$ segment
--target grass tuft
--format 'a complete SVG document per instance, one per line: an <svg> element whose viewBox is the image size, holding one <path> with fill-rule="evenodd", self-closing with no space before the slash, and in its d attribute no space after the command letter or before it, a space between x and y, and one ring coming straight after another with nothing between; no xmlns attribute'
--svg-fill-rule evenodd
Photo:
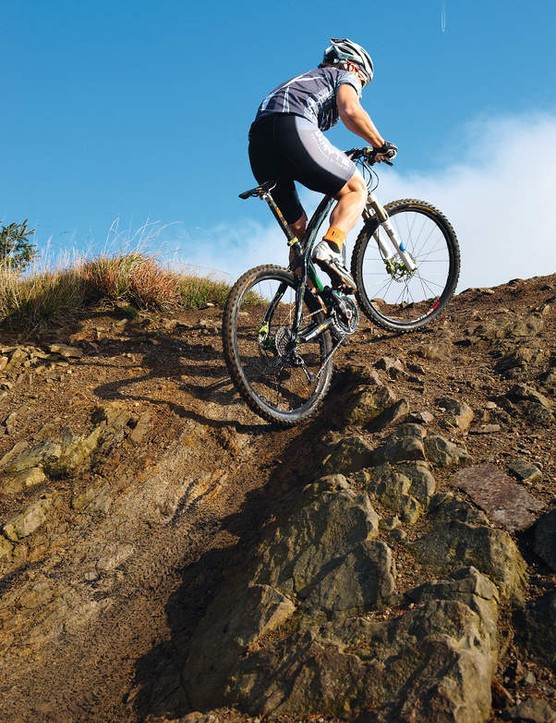
<svg viewBox="0 0 556 723"><path fill-rule="evenodd" d="M0 323L9 322L14 325L36 326L55 318L64 318L85 304L88 294L87 284L78 268L62 271L44 272L23 277L16 271L4 265L0 265Z"/></svg>
<svg viewBox="0 0 556 723"><path fill-rule="evenodd" d="M186 308L195 309L203 308L210 304L221 307L223 307L230 290L229 285L224 282L212 280L207 278L190 275L179 275L179 286L182 305Z"/></svg>
<svg viewBox="0 0 556 723"><path fill-rule="evenodd" d="M167 310L172 308L199 309L211 304L223 306L230 288L226 283L196 276L177 273L160 265L155 258L134 252L114 257L103 256L90 260L76 262L69 268L53 271L43 271L22 275L8 266L0 264L0 324L12 326L33 327L52 321L62 321L95 302L105 299L115 302L126 302L130 309Z"/></svg>
<svg viewBox="0 0 556 723"><path fill-rule="evenodd" d="M180 297L179 285L176 274L161 267L155 259L139 253L131 253L118 257L101 257L84 263L82 273L92 288L96 290L99 297L115 301L127 301L139 308L148 309L167 309L179 305Z"/></svg>

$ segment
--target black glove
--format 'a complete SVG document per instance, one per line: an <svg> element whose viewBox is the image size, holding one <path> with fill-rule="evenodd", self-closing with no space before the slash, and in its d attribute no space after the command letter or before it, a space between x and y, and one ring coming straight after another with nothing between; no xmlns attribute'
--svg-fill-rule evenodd
<svg viewBox="0 0 556 723"><path fill-rule="evenodd" d="M398 150L397 146L389 142L385 141L383 145L379 148L375 149L375 157L378 162L386 160L391 160L396 157Z"/></svg>

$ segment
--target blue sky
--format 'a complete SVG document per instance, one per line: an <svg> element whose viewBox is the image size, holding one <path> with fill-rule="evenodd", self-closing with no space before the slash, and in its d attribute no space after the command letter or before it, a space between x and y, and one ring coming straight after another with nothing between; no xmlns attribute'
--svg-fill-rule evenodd
<svg viewBox="0 0 556 723"><path fill-rule="evenodd" d="M246 152L247 130L262 96L279 82L318 64L330 36L347 36L365 45L375 60L375 78L362 100L383 135L401 148L394 171L384 171L379 196L385 202L404 192L437 203L453 220L462 242L466 285L492 285L519 275L555 272L554 149L556 145L556 2L552 0L409 0L332 2L325 0L266 2L190 2L171 0L0 0L0 20L3 42L0 68L2 161L0 180L0 222L30 219L42 250L56 254L76 248L93 254L107 247L137 241L146 222L155 249L233 276L253 260L283 261L285 254L263 203L239 201L236 194L253 184ZM523 192L533 205L534 218L521 229L507 217ZM535 222L534 236L542 246L536 266L524 266L520 244ZM358 141L339 124L328 136L339 147L355 146ZM481 204L481 223L469 219ZM496 268L484 268L487 250Z"/></svg>

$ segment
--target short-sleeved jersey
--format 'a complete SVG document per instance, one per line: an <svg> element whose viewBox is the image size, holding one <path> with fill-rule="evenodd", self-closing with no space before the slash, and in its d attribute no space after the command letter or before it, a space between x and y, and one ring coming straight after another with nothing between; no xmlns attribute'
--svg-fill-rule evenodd
<svg viewBox="0 0 556 723"><path fill-rule="evenodd" d="M333 67L323 67L305 73L295 77L283 83L266 96L259 108L254 123L269 115L283 113L301 116L315 124L321 131L325 131L332 127L338 120L338 111L336 101L336 95L339 88L342 84L348 84L354 87L359 97L361 97L362 85L358 77L353 73Z"/></svg>

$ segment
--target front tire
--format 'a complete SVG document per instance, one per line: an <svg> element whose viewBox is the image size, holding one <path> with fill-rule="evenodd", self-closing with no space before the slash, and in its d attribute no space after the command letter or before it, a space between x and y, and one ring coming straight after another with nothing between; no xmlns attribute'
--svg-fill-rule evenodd
<svg viewBox="0 0 556 723"><path fill-rule="evenodd" d="M428 203L413 199L403 199L386 204L385 209L399 239L416 264L416 270L409 273L397 254L386 260L376 240L379 235L390 249L391 244L376 216L367 220L357 239L352 256L352 272L358 287L357 298L361 307L368 318L384 329L401 332L416 330L428 324L442 312L455 291L460 272L460 251L455 231L445 216L437 209Z"/></svg>

